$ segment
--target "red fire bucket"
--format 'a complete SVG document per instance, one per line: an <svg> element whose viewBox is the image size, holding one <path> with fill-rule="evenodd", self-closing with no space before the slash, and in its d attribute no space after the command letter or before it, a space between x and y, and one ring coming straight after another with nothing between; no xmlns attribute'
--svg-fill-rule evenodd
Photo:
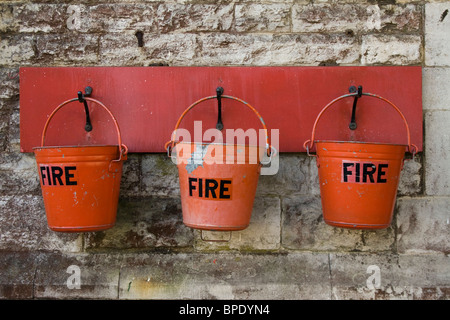
<svg viewBox="0 0 450 320"><path fill-rule="evenodd" d="M391 222L396 199L398 185L401 171L403 167L406 149L414 155L418 148L410 142L410 131L406 119L399 109L393 103L382 97L365 92L364 95L380 99L388 103L402 118L406 127L408 145L344 141L333 141L315 140L315 132L318 121L329 107L343 98L356 96L353 94L344 95L332 101L319 113L313 126L311 139L304 142L304 147L308 152L316 144L316 158L318 169L322 206L324 220L327 224L340 227L360 229L380 229L388 227Z"/></svg>
<svg viewBox="0 0 450 320"><path fill-rule="evenodd" d="M75 99L67 101L58 106L49 117L44 127L42 135L41 146L33 149L36 159L48 225L51 230L62 232L80 232L104 230L113 227L115 223L117 210L123 161L127 159L127 148L122 142L118 124L112 113L100 102L91 98L84 98L98 104L106 110L113 120L117 133L118 145L86 146L44 146L46 132L51 119L64 106L79 99Z"/></svg>

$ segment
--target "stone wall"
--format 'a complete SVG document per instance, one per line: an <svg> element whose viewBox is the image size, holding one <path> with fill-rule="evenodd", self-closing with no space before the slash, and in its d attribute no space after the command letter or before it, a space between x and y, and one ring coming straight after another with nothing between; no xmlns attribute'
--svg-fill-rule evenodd
<svg viewBox="0 0 450 320"><path fill-rule="evenodd" d="M399 1L265 0L211 1L207 0L137 1L41 1L0 1L0 299L303 299L448 299L450 295L450 171L449 167L450 123L450 26L450 1ZM419 65L423 67L424 152L407 162L402 173L393 222L389 228L376 231L351 230L331 227L323 222L315 160L302 153L280 154L280 171L275 176L261 176L250 226L245 231L233 232L230 242L208 242L201 239L200 232L183 226L176 168L164 154L131 154L125 164L116 226L108 231L79 234L56 233L48 229L33 154L20 153L19 66L152 66L236 66ZM202 237L216 239L223 233L204 232ZM80 282L71 282L79 270Z"/></svg>

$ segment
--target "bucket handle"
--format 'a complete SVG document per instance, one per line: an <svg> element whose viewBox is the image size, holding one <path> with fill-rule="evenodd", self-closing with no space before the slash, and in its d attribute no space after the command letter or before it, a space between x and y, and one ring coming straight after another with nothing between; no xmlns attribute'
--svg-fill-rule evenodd
<svg viewBox="0 0 450 320"><path fill-rule="evenodd" d="M169 158L173 148L174 148L176 144L175 140L176 136L176 132L182 120L189 111L195 106L207 100L214 99L218 96L209 96L198 100L192 104L184 111L180 117L177 122L174 130L172 134L172 139L165 144L165 148L167 151ZM266 150L267 156L272 157L272 151L276 150L269 143L269 139L268 132L267 128L263 119L256 109L246 102L236 97L232 96L225 95L221 95L221 98L226 98L234 100L240 102L252 110L256 115L260 121L263 127L265 133L266 139ZM268 164L270 161L266 163L263 164Z"/></svg>
<svg viewBox="0 0 450 320"><path fill-rule="evenodd" d="M92 98L84 97L85 100L90 101L96 103L102 107L106 110L113 120L117 133L118 143L120 147L120 157L116 160L111 160L114 162L119 162L125 159L128 152L128 149L126 145L122 144L121 134L117 120L111 112L104 104L97 100ZM47 129L49 125L50 121L57 112L64 106L72 102L79 101L78 98L73 98L62 103L57 107L53 111L48 118L45 124L42 135L41 142L41 147L44 147L45 137Z"/></svg>
<svg viewBox="0 0 450 320"><path fill-rule="evenodd" d="M325 106L322 110L318 115L315 121L313 126L311 139L305 141L303 146L307 151L308 155L310 155L309 150L313 148L314 142L316 127L320 118L323 114L330 106L339 101L345 98L349 97L353 97L358 95L358 93L353 93L349 94L345 94L333 100ZM362 95L370 96L376 98L380 99L392 106L396 110L403 120L407 131L408 151L412 154L412 158L416 154L418 149L417 146L411 143L410 130L407 121L405 117L398 107L396 106L390 101L378 95L370 93L362 93Z"/></svg>

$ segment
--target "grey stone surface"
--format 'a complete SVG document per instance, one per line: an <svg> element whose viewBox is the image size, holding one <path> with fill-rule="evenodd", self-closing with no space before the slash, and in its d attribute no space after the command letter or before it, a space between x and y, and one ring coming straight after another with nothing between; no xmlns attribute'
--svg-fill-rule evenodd
<svg viewBox="0 0 450 320"><path fill-rule="evenodd" d="M342 251L383 251L390 250L395 240L395 231L391 226L386 229L373 231L365 231L353 229L340 228L328 225L324 222L320 197L307 195L293 195L288 197L284 197L282 201L282 236L281 240L282 248L302 250L337 252Z"/></svg>
<svg viewBox="0 0 450 320"><path fill-rule="evenodd" d="M6 105L13 106L17 109L19 104L17 99L13 98L19 98L19 68L12 68L2 67L0 70L0 79L2 79L0 85L0 89L1 109L5 108ZM5 99L14 99L14 100L10 101L13 103L4 103L8 100Z"/></svg>
<svg viewBox="0 0 450 320"><path fill-rule="evenodd" d="M122 174L120 186L120 196L124 197L128 197L137 196L141 195L141 156L134 154L129 154L126 161L123 162Z"/></svg>
<svg viewBox="0 0 450 320"><path fill-rule="evenodd" d="M450 35L448 31L450 27L450 18L448 15L450 8L450 3L447 1L440 3L427 3L425 6L425 66L450 66L450 56L449 51Z"/></svg>
<svg viewBox="0 0 450 320"><path fill-rule="evenodd" d="M450 291L449 258L443 255L438 256L420 255L399 255L382 253L384 254L331 254L330 259L332 290L332 299L345 300L353 299L362 300L425 300L448 299Z"/></svg>
<svg viewBox="0 0 450 320"><path fill-rule="evenodd" d="M354 33L380 31L384 33L403 31L418 31L421 23L421 10L419 6L413 4L406 6L380 6L376 4L359 3L355 1L348 1L349 3L343 3L341 1L334 3L312 3L308 5L300 4L294 4L292 8L292 17L293 31L298 32L350 32Z"/></svg>
<svg viewBox="0 0 450 320"><path fill-rule="evenodd" d="M450 110L450 92L445 84L450 83L450 68L440 67L428 67L423 69L423 110Z"/></svg>
<svg viewBox="0 0 450 320"><path fill-rule="evenodd" d="M0 196L0 250L22 251L23 250L37 251L42 250L76 252L80 251L82 247L82 240L78 233L73 234L54 232L48 228L43 201L41 196L26 195L18 196L9 195L7 196Z"/></svg>
<svg viewBox="0 0 450 320"><path fill-rule="evenodd" d="M250 3L248 4L237 4L234 11L235 27L236 31L241 32L289 32L291 27L290 26L291 22L290 15L290 4L280 4L282 3L266 4Z"/></svg>
<svg viewBox="0 0 450 320"><path fill-rule="evenodd" d="M243 65L247 66L288 65L318 65L332 61L335 64L353 64L359 62L360 47L356 39L350 36L338 34L275 34L255 33L235 34L209 33L200 35L199 42L203 51L201 56L194 60L196 65Z"/></svg>
<svg viewBox="0 0 450 320"><path fill-rule="evenodd" d="M94 255L84 254L44 254L39 256L36 262L36 273L34 281L34 297L40 299L118 299L119 274L120 268L120 256L108 254L98 254Z"/></svg>
<svg viewBox="0 0 450 320"><path fill-rule="evenodd" d="M399 196L409 195L410 196L420 194L423 192L423 164L422 166L423 161L421 155L416 155L413 159L409 158L404 161L404 165L401 172L399 184L397 194Z"/></svg>
<svg viewBox="0 0 450 320"><path fill-rule="evenodd" d="M3 195L26 194L40 194L40 190L39 179L36 162L33 154L23 154L8 152L2 152L0 155L0 191Z"/></svg>
<svg viewBox="0 0 450 320"><path fill-rule="evenodd" d="M450 159L450 155L448 146L450 145L450 128L448 124L450 120L450 112L446 111L427 111L424 115L425 135L424 144L425 160L425 164L424 168L425 172L425 194L430 195L450 195L450 172L448 169L448 164Z"/></svg>
<svg viewBox="0 0 450 320"><path fill-rule="evenodd" d="M178 168L177 167L166 154L157 154L155 155L144 155L141 160L142 182L142 194L147 195L172 196L179 197L180 194L179 187Z"/></svg>
<svg viewBox="0 0 450 320"><path fill-rule="evenodd" d="M281 234L280 224L281 212L280 199L275 196L268 196L264 197L255 197L254 204L250 224L247 228L241 231L226 232L220 231L196 231L195 250L215 251L220 250L238 250L242 252L248 251L277 250L280 246L280 232ZM214 242L214 240L220 240L226 242Z"/></svg>
<svg viewBox="0 0 450 320"><path fill-rule="evenodd" d="M450 253L450 198L446 197L436 197L410 198L406 197L398 200L397 231L397 241L398 251L402 253L427 252Z"/></svg>
<svg viewBox="0 0 450 320"><path fill-rule="evenodd" d="M172 33L144 35L144 40L143 47L139 47L135 32L128 32L114 34L104 34L99 40L99 63L103 66L119 65L124 66L146 66L161 63L173 66L183 65L183 62L189 61L193 62L197 51L197 34L192 34Z"/></svg>
<svg viewBox="0 0 450 320"><path fill-rule="evenodd" d="M410 65L419 64L421 60L421 51L422 41L420 35L390 35L382 34L380 35L366 35L362 37L361 52L361 64L366 65L386 64L389 65Z"/></svg>
<svg viewBox="0 0 450 320"><path fill-rule="evenodd" d="M24 252L0 251L0 300L25 299L32 299L34 295L33 289L35 269L35 259L37 254L33 252Z"/></svg>
<svg viewBox="0 0 450 320"><path fill-rule="evenodd" d="M284 153L279 156L279 167L278 172L274 175L260 176L257 191L258 195L272 194L281 195L286 195L292 193L308 194L315 193L315 185L317 181L317 167L314 159L303 154L296 153L292 154L288 153Z"/></svg>
<svg viewBox="0 0 450 320"><path fill-rule="evenodd" d="M181 204L179 198L169 198L147 197L142 199L138 198L120 199L118 208L116 225L112 228L107 230L93 233L87 233L85 236L85 246L87 250L94 249L151 249L157 247L175 247L182 248L188 246L192 247L193 243L193 233L191 229L185 226L182 222Z"/></svg>
<svg viewBox="0 0 450 320"><path fill-rule="evenodd" d="M326 299L330 297L330 288L328 264L328 258L326 254L305 253L292 253L280 255L230 254L211 253L207 254L144 255L133 255L124 258L120 274L120 283L119 298L124 299L267 299Z"/></svg>

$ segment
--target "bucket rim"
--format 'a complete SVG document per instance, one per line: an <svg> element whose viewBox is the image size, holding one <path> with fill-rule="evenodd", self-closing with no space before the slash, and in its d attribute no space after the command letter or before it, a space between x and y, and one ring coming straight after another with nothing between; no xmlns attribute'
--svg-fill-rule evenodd
<svg viewBox="0 0 450 320"><path fill-rule="evenodd" d="M71 149L80 148L88 148L107 147L116 147L120 149L119 146L120 145L71 145L67 146L47 146L33 147L32 150L47 149L52 149L59 148L57 149L64 148L68 148L66 149L73 148Z"/></svg>
<svg viewBox="0 0 450 320"><path fill-rule="evenodd" d="M355 141L349 141L331 140L315 140L314 143L341 143L360 144L367 144L378 145L397 146L404 146L405 148L409 146L406 144L397 144L389 143L373 142Z"/></svg>

